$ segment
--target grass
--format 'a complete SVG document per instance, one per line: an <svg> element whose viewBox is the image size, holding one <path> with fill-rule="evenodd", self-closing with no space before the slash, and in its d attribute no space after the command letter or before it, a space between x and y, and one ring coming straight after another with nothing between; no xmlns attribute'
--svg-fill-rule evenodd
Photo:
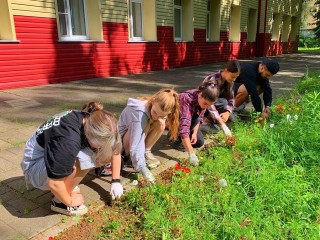
<svg viewBox="0 0 320 240"><path fill-rule="evenodd" d="M186 161L180 164L190 168L190 173L181 170L169 169L159 175L156 186L138 188L128 192L116 208L109 209L107 213L100 216L106 220L101 223L95 236L99 239L219 239L319 239L320 229L320 171L319 164L320 134L319 128L320 116L320 72L307 72L290 97L279 98L272 108L272 114L268 121L258 125L253 118L251 122L237 122L232 130L237 141L234 147L226 144L223 134L209 136L212 140L211 147L199 152L200 167L190 167ZM89 216L84 219L81 226L96 223L95 218Z"/></svg>
<svg viewBox="0 0 320 240"><path fill-rule="evenodd" d="M298 47L298 52L302 52L313 53L320 53L320 47L310 48L302 47Z"/></svg>

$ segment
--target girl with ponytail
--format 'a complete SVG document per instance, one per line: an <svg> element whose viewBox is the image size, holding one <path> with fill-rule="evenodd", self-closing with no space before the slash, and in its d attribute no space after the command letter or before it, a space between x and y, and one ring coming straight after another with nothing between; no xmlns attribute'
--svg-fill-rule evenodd
<svg viewBox="0 0 320 240"><path fill-rule="evenodd" d="M27 141L21 166L24 174L27 186L31 186L43 190L50 190L54 196L51 205L51 210L68 215L82 215L86 213L88 209L84 204L84 199L79 189L78 185L88 172L92 168L111 162L113 170L112 175L111 194L113 198L119 198L123 193L123 189L120 183L121 153L121 140L118 132L117 121L113 114L104 110L101 104L95 102L91 102L84 105L81 111L69 110L58 114L49 119L37 129L31 138Z"/></svg>
<svg viewBox="0 0 320 240"><path fill-rule="evenodd" d="M166 121L171 134L170 139L175 140L177 137L179 122L179 105L177 92L172 89L162 89L146 100L129 98L127 106L122 112L118 121L119 131L122 139L123 147L123 153L126 157L130 157L135 170L141 173L145 179L151 183L155 181L154 177L148 168L156 168L161 162L152 154L151 150L154 145L159 139L163 132L166 126Z"/></svg>
<svg viewBox="0 0 320 240"><path fill-rule="evenodd" d="M199 129L200 124L203 120L203 116L207 108L213 104L217 100L219 93L216 80L211 82L203 82L197 89L189 90L180 94L179 93L180 114L179 127L178 134L179 136L177 141L172 142L172 147L180 150L184 150L188 152L189 156L189 161L192 165L196 166L200 163L192 148L198 148L204 145L204 139L203 135Z"/></svg>

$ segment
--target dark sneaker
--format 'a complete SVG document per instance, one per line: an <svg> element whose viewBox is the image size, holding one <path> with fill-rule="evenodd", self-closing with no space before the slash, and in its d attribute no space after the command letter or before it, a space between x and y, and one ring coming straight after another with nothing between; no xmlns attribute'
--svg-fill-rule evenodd
<svg viewBox="0 0 320 240"><path fill-rule="evenodd" d="M183 145L182 142L178 141L171 141L170 143L171 147L172 147L177 150L182 151L183 151L184 153L185 149Z"/></svg>
<svg viewBox="0 0 320 240"><path fill-rule="evenodd" d="M217 129L219 128L216 128L215 124L214 124L208 123L210 124L201 124L200 127L201 132L209 134L217 134L219 130Z"/></svg>
<svg viewBox="0 0 320 240"><path fill-rule="evenodd" d="M62 203L58 203L53 199L52 198L51 209L52 211L66 215L72 216L79 215L83 215L87 213L88 212L88 208L84 205L82 205L75 207L69 207Z"/></svg>
<svg viewBox="0 0 320 240"><path fill-rule="evenodd" d="M98 168L95 168L95 172L97 176L111 176L112 174L112 172L111 163L109 163L107 164L102 166Z"/></svg>

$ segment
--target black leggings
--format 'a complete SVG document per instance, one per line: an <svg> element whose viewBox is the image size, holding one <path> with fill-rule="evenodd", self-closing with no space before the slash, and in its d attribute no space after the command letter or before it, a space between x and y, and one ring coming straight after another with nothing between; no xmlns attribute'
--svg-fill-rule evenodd
<svg viewBox="0 0 320 240"><path fill-rule="evenodd" d="M204 137L200 129L198 129L197 136L197 142L194 144L192 144L192 147L197 148L199 148L204 145ZM190 129L190 136L189 134L190 140L193 133L194 128L200 121L199 116L198 114L194 114L192 117ZM178 141L182 142L180 137L179 136Z"/></svg>

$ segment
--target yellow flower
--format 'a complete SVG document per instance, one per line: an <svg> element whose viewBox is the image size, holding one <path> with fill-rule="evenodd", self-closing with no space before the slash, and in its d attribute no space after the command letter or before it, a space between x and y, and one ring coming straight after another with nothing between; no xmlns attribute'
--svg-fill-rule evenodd
<svg viewBox="0 0 320 240"><path fill-rule="evenodd" d="M298 107L297 106L296 110L299 111L302 109Z"/></svg>
<svg viewBox="0 0 320 240"><path fill-rule="evenodd" d="M170 198L168 194L166 194L165 197L168 201Z"/></svg>

